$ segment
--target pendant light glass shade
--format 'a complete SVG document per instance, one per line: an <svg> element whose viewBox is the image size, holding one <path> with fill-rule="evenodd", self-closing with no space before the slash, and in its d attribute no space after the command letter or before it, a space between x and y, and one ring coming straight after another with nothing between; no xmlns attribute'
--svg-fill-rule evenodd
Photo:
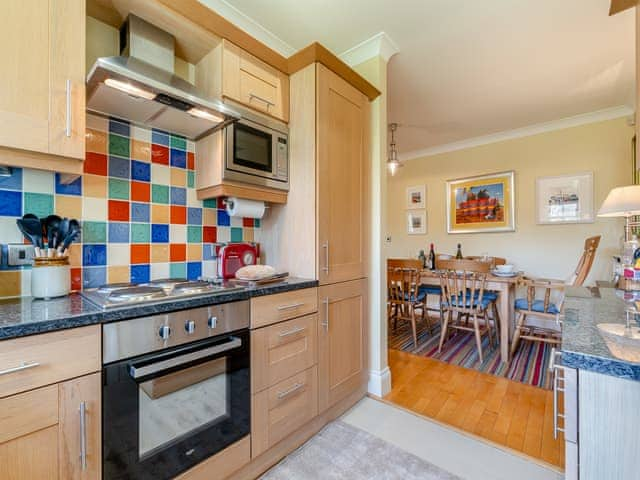
<svg viewBox="0 0 640 480"><path fill-rule="evenodd" d="M398 158L398 154L395 141L395 131L397 130L398 124L393 122L390 126L391 134L391 138L389 154L387 162L387 166L390 173L393 176L402 165Z"/></svg>

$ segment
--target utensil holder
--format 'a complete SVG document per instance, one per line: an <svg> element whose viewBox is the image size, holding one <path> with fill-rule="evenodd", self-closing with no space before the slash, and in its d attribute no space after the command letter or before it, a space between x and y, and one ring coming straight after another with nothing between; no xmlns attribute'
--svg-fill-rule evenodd
<svg viewBox="0 0 640 480"><path fill-rule="evenodd" d="M50 258L44 257L35 257L31 275L31 294L35 298L49 299L68 295L70 291L70 266L68 257L54 257Z"/></svg>

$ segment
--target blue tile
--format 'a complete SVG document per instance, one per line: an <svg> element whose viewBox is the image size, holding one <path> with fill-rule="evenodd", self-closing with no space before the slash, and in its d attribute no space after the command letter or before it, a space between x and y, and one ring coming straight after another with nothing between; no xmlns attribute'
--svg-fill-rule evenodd
<svg viewBox="0 0 640 480"><path fill-rule="evenodd" d="M149 204L141 203L131 203L131 222L150 222L150 208Z"/></svg>
<svg viewBox="0 0 640 480"><path fill-rule="evenodd" d="M176 187L171 187L170 192L170 203L174 205L186 205L186 188Z"/></svg>
<svg viewBox="0 0 640 480"><path fill-rule="evenodd" d="M108 241L112 243L129 243L130 239L129 230L130 232L129 223L119 222L110 222L108 230Z"/></svg>
<svg viewBox="0 0 640 480"><path fill-rule="evenodd" d="M169 243L169 226L164 224L152 224L151 239L152 243Z"/></svg>
<svg viewBox="0 0 640 480"><path fill-rule="evenodd" d="M181 168L186 168L186 153L185 151L172 148L170 151L170 160L171 166Z"/></svg>
<svg viewBox="0 0 640 480"><path fill-rule="evenodd" d="M189 207L187 211L188 223L188 224L193 225L202 225L202 208L195 208Z"/></svg>
<svg viewBox="0 0 640 480"><path fill-rule="evenodd" d="M11 176L5 177L0 177L0 189L13 190L22 190L23 187L22 184L23 173L21 168L17 168L11 167Z"/></svg>
<svg viewBox="0 0 640 480"><path fill-rule="evenodd" d="M187 265L187 279L190 280L196 280L200 277L202 276L202 264L199 262L188 262Z"/></svg>
<svg viewBox="0 0 640 480"><path fill-rule="evenodd" d="M255 219L254 220L254 227L256 228L260 228L261 224L260 221L261 220L257 218Z"/></svg>
<svg viewBox="0 0 640 480"><path fill-rule="evenodd" d="M211 244L203 244L203 260L213 260L216 258L215 253L215 245Z"/></svg>
<svg viewBox="0 0 640 480"><path fill-rule="evenodd" d="M109 120L109 132L118 134L123 136L130 137L130 127L127 121L117 120L113 118Z"/></svg>
<svg viewBox="0 0 640 480"><path fill-rule="evenodd" d="M227 210L223 210L219 209L217 212L217 225L220 226L230 226L230 218L226 211Z"/></svg>
<svg viewBox="0 0 640 480"><path fill-rule="evenodd" d="M85 244L83 247L83 266L95 266L106 265L107 263L106 259L107 255L106 245L102 244L95 244L89 245Z"/></svg>
<svg viewBox="0 0 640 480"><path fill-rule="evenodd" d="M55 194L71 195L75 195L80 196L82 193L82 186L81 177L79 177L75 180L69 184L65 184L61 183L61 176L58 172L55 175ZM28 191L28 185L27 188Z"/></svg>
<svg viewBox="0 0 640 480"><path fill-rule="evenodd" d="M132 265L130 271L130 281L133 283L142 283L150 281L150 265L146 264L141 265Z"/></svg>
<svg viewBox="0 0 640 480"><path fill-rule="evenodd" d="M18 191L0 190L0 216L22 217L22 192Z"/></svg>
<svg viewBox="0 0 640 480"><path fill-rule="evenodd" d="M83 273L83 288L95 288L100 286L106 284L106 267L90 267L82 269Z"/></svg>
<svg viewBox="0 0 640 480"><path fill-rule="evenodd" d="M131 162L131 178L135 180L141 181L150 182L151 178L151 166L149 163L133 160Z"/></svg>
<svg viewBox="0 0 640 480"><path fill-rule="evenodd" d="M131 163L129 159L122 158L110 156L108 164L108 172L110 177L114 177L126 179L130 178Z"/></svg>
<svg viewBox="0 0 640 480"><path fill-rule="evenodd" d="M242 242L243 238L243 229L240 227L233 227L231 228L230 237L230 241L233 242Z"/></svg>
<svg viewBox="0 0 640 480"><path fill-rule="evenodd" d="M159 130L153 129L152 132L152 143L167 146L167 148L170 144L170 138L168 133Z"/></svg>

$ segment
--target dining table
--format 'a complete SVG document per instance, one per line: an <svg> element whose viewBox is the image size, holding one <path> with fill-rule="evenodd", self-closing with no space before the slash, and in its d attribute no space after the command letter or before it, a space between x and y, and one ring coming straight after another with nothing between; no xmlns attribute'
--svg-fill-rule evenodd
<svg viewBox="0 0 640 480"><path fill-rule="evenodd" d="M499 342L501 361L505 362L509 362L510 350L509 346L515 323L515 298L518 281L523 276L519 273L513 276L499 276L491 273L487 275L485 289L496 292L498 296L497 303L500 326L500 337ZM424 285L440 286L440 277L438 271L425 269L420 271L420 283Z"/></svg>

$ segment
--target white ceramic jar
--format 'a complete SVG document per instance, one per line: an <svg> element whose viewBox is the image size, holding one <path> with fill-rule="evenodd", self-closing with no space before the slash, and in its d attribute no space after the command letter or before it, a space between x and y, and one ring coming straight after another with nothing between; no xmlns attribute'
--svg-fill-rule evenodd
<svg viewBox="0 0 640 480"><path fill-rule="evenodd" d="M32 297L47 299L68 295L70 291L70 269L68 256L60 258L35 258L31 274L31 291Z"/></svg>

